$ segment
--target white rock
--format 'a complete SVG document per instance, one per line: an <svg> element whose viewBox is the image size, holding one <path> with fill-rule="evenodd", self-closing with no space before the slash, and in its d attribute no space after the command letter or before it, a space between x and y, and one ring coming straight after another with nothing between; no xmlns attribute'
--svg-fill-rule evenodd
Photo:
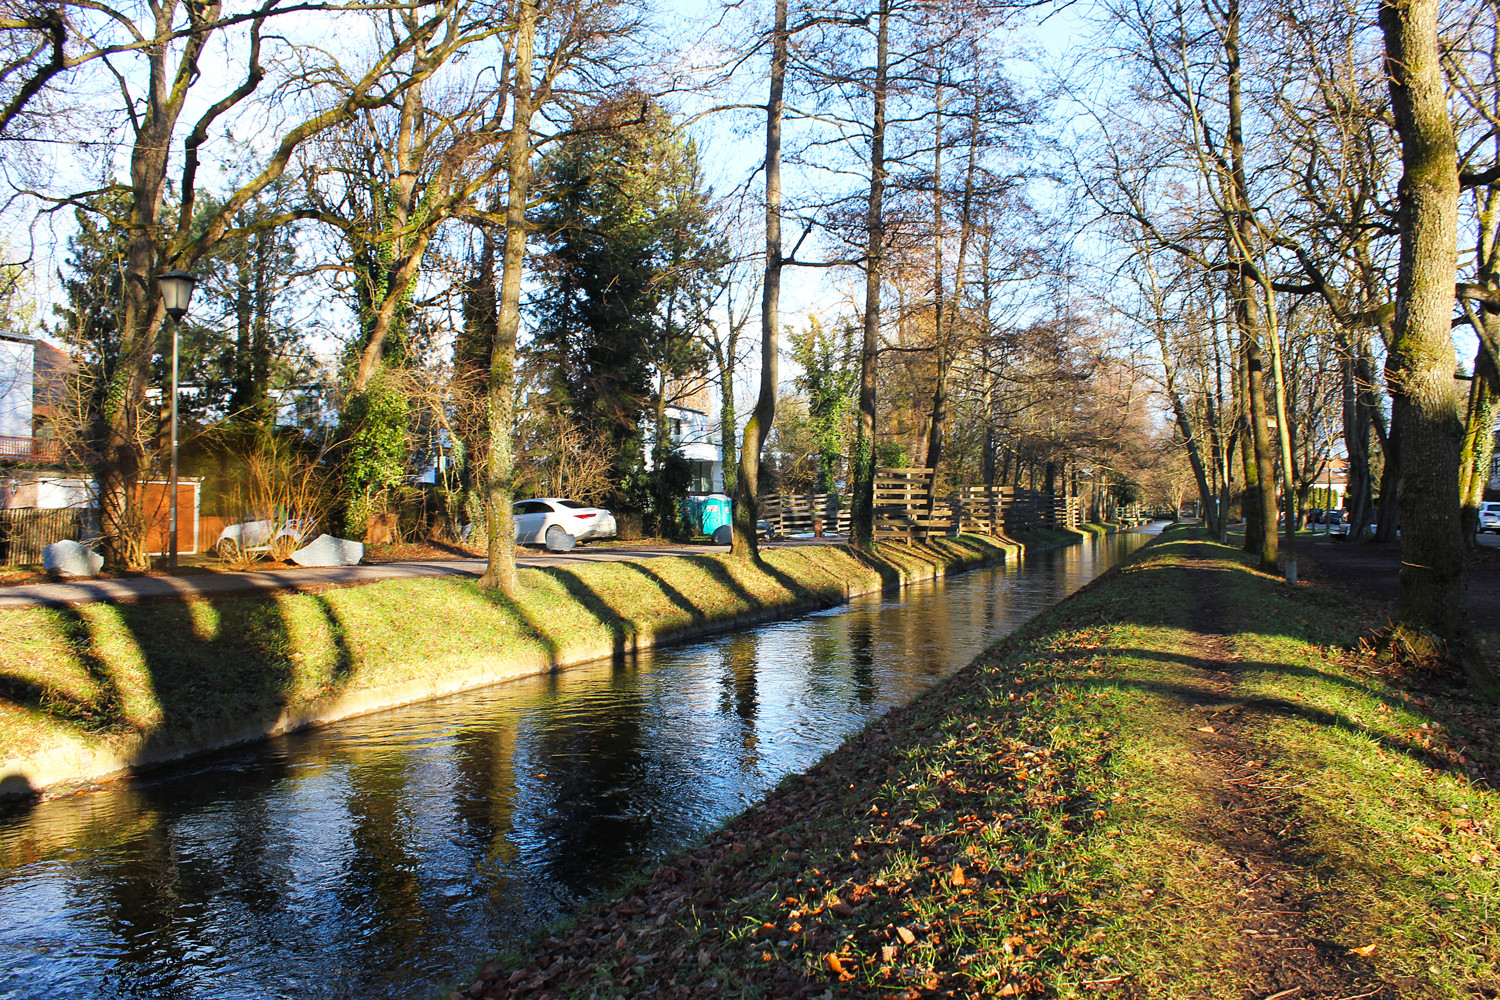
<svg viewBox="0 0 1500 1000"><path fill-rule="evenodd" d="M289 558L298 565L308 567L345 566L359 564L363 555L364 545L358 542L339 538L325 533L320 535L306 546L292 553Z"/></svg>
<svg viewBox="0 0 1500 1000"><path fill-rule="evenodd" d="M44 547L43 553L43 567L48 573L68 577L91 577L99 574L104 562L103 557L84 544L71 540L63 540Z"/></svg>

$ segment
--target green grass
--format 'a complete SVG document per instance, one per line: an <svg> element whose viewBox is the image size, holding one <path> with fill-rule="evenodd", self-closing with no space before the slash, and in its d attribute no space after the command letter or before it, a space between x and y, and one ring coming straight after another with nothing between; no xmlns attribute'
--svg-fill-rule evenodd
<svg viewBox="0 0 1500 1000"><path fill-rule="evenodd" d="M230 732L272 726L280 716L328 704L342 695L414 681L443 679L513 662L562 665L734 619L841 601L848 588L868 589L1000 558L1007 549L996 541L966 536L921 546L881 545L874 556L859 556L843 546L768 549L762 566L742 565L721 553L521 570L522 596L513 603L462 578L388 581L315 593L252 594L136 604L0 611L0 760L25 757L50 748L77 747L132 753L144 748L189 746Z"/></svg>
<svg viewBox="0 0 1500 1000"><path fill-rule="evenodd" d="M604 996L673 979L680 995L780 996L828 987L838 996L899 996L910 990L965 996L1236 998L1273 992L1255 965L1235 847L1204 825L1222 786L1204 752L1222 711L1244 711L1241 738L1265 802L1272 804L1308 911L1298 933L1343 949L1375 947L1356 972L1413 997L1470 997L1500 981L1500 798L1476 775L1500 773L1492 741L1500 713L1449 691L1418 692L1394 685L1347 651L1381 610L1347 594L1305 585L1293 590L1190 529L1172 529L1119 570L1038 619L911 705L887 715L804 776L790 779L756 807L637 887L629 907L607 900L565 929L545 974L517 956L514 996ZM1223 683L1194 668L1206 648L1226 649L1236 671ZM1205 647L1204 610L1226 647Z"/></svg>

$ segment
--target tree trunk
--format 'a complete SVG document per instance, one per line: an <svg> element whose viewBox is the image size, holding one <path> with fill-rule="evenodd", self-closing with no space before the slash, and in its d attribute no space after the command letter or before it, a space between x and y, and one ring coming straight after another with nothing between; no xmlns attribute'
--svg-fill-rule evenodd
<svg viewBox="0 0 1500 1000"><path fill-rule="evenodd" d="M1464 304L1468 321L1481 342L1475 358L1473 380L1471 384L1461 470L1462 536L1469 547L1476 547L1480 505L1489 480L1494 446L1493 428L1500 395L1500 305L1484 302L1476 306L1467 300ZM1493 185L1477 194L1478 236L1476 243L1476 283L1491 292L1500 288L1500 185ZM1500 160L1500 135L1495 141L1497 156Z"/></svg>
<svg viewBox="0 0 1500 1000"><path fill-rule="evenodd" d="M1278 572L1277 514L1274 463L1265 404L1262 344L1267 330L1257 297L1257 285L1250 272L1249 255L1255 236L1245 163L1242 124L1241 79L1239 47L1239 1L1230 0L1226 9L1225 44L1228 91L1228 141L1231 165L1227 196L1233 214L1228 231L1228 259L1239 267L1234 286L1234 315L1245 356L1246 389L1256 475L1258 528L1256 535L1261 570L1273 573ZM1247 518L1247 550L1251 541Z"/></svg>
<svg viewBox="0 0 1500 1000"><path fill-rule="evenodd" d="M1371 473L1369 444L1371 429L1368 409L1359 379L1359 359L1355 354L1359 342L1344 336L1339 342L1343 356L1340 366L1344 441L1347 458L1346 489L1350 539L1365 539L1373 514L1373 486Z"/></svg>
<svg viewBox="0 0 1500 1000"><path fill-rule="evenodd" d="M1388 433L1383 437L1384 447L1383 452L1384 462L1381 478L1376 530L1374 541L1384 543L1397 542L1400 524L1399 493L1401 438L1402 423L1394 412Z"/></svg>
<svg viewBox="0 0 1500 1000"><path fill-rule="evenodd" d="M727 365L721 366L720 439L722 476L724 493L732 497L736 494L738 474L738 464L736 452L736 414L733 382L734 374L734 364L732 356L734 345L731 341L730 348L731 356Z"/></svg>
<svg viewBox="0 0 1500 1000"><path fill-rule="evenodd" d="M1481 502L1489 479L1494 442L1494 429L1500 386L1500 371L1486 346L1481 345L1476 355L1473 378L1471 382L1460 470L1461 536L1470 548L1477 547L1477 532ZM1500 313L1486 312L1484 321L1487 325L1496 327L1495 333L1500 333Z"/></svg>
<svg viewBox="0 0 1500 1000"><path fill-rule="evenodd" d="M1462 662L1472 681L1493 694L1497 679L1470 644L1463 540L1460 534L1458 474L1463 425L1450 328L1454 302L1458 198L1457 145L1448 105L1438 39L1439 0L1398 0L1380 3L1379 20L1384 35L1393 113L1401 140L1403 172L1399 186L1400 261L1393 338L1385 372L1401 431L1401 466L1398 501L1402 527L1401 593L1397 627L1421 657L1437 656Z"/></svg>
<svg viewBox="0 0 1500 1000"><path fill-rule="evenodd" d="M519 0L517 7L516 54L513 75L513 108L511 132L507 142L507 177L506 237L488 390L488 458L485 491L488 540L488 564L478 583L481 588L498 588L508 599L517 597L519 589L515 558L514 487L514 444L513 440L516 348L519 323L519 304L526 239L526 209L530 175L530 123L533 114L532 65L535 24L535 0Z"/></svg>
<svg viewBox="0 0 1500 1000"><path fill-rule="evenodd" d="M757 521L762 449L775 417L779 364L779 291L783 265L781 226L782 199L781 182L783 95L789 47L786 0L776 0L766 126L765 169L765 200L766 259L762 293L760 390L757 401L745 428L733 510L731 552L742 561L758 561Z"/></svg>
<svg viewBox="0 0 1500 1000"><path fill-rule="evenodd" d="M851 521L851 543L862 548L871 548L874 538L874 499L875 457L874 452L877 398L876 377L884 254L883 200L886 172L884 149L886 122L888 35L891 0L878 0L877 57L873 89L873 115L870 157L870 190L867 208L866 291L861 357L859 407L854 452L854 482Z"/></svg>
<svg viewBox="0 0 1500 1000"><path fill-rule="evenodd" d="M196 63L207 34L191 34L185 41L175 80L168 81L167 62L177 4L168 2L155 8L155 36L145 50L148 61L148 97L142 106L133 142L130 166L130 227L125 259L124 286L117 361L103 393L101 424L95 433L103 554L109 569L142 570L148 567L145 517L140 507L140 480L146 459L142 446L141 416L152 359L165 315L155 276L160 267L156 242L171 139L186 96L186 80L196 75Z"/></svg>
<svg viewBox="0 0 1500 1000"><path fill-rule="evenodd" d="M936 374L928 431L926 453L926 467L933 473L929 479L926 500L926 516L930 520L934 517L939 489L938 470L942 455L944 427L947 415L949 354L944 326L945 284L943 261L943 237L944 233L942 175L943 125L944 101L940 67L939 78L935 83L932 194L933 230L933 322ZM954 288L962 287L961 269Z"/></svg>
<svg viewBox="0 0 1500 1000"><path fill-rule="evenodd" d="M1273 375L1278 423L1278 435L1282 466L1285 503L1283 514L1286 539L1286 551L1283 557L1283 563L1286 582L1294 586L1298 583L1296 537L1302 508L1296 486L1290 406L1281 358L1279 324L1275 320L1275 308L1268 281L1264 287L1267 298L1267 313L1271 320L1268 331L1269 341L1272 347Z"/></svg>

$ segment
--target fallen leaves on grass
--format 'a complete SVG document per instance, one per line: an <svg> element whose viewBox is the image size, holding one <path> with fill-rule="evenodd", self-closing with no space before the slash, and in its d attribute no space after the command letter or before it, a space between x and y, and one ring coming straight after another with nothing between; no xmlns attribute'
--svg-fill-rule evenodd
<svg viewBox="0 0 1500 1000"><path fill-rule="evenodd" d="M696 849L682 853L629 894L585 915L525 976L498 978L487 987L487 997L588 996L598 983L660 997L755 994L815 998L835 986L837 996L1044 996L1043 970L1092 961L1081 929L1087 919L1070 903L1064 846L1103 814L1077 773L1100 753L1096 733L1059 734L1050 710L1061 702L1060 686L1038 680L1068 663L1038 648L1034 672L1021 682L992 656L946 682L942 699L927 698L891 713L804 776L793 777Z"/></svg>

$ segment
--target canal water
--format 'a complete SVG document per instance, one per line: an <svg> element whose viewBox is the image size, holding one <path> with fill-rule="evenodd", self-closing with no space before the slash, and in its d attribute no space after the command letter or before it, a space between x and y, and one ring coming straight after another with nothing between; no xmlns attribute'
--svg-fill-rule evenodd
<svg viewBox="0 0 1500 1000"><path fill-rule="evenodd" d="M160 777L41 803L0 822L0 998L287 998L291 1000L418 998L439 995L470 968L747 807L788 774L804 770L871 718L907 701L971 659L989 643L1084 584L1146 540L1138 531L1028 556L1020 566L999 567L858 600L847 606L647 653L627 662L590 665L361 718L191 762Z"/></svg>

